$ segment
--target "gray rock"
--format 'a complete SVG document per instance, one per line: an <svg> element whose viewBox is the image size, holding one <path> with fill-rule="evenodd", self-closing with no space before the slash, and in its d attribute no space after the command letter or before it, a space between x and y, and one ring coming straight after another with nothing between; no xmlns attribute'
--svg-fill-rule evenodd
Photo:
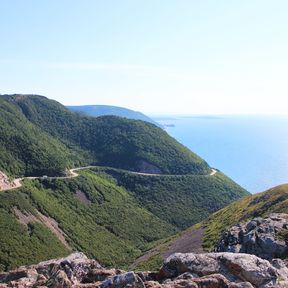
<svg viewBox="0 0 288 288"><path fill-rule="evenodd" d="M223 233L214 250L216 252L224 252L243 253L252 254L262 258L270 260L274 258L284 258L288 257L288 240L282 239L278 236L284 232L288 231L288 214L280 213L274 213L266 218L256 218L246 223L235 225Z"/></svg>
<svg viewBox="0 0 288 288"><path fill-rule="evenodd" d="M200 254L186 253L187 254L177 253L170 256L165 262L159 273L159 277L163 279L172 278L172 279L184 273L189 272L198 276L201 277L213 274L220 274L226 278L232 283L236 283L247 282L256 287L263 288L274 287L281 282L288 280L288 269L282 265L283 263L272 265L269 261L259 258L254 255L251 255L239 253L214 253ZM241 287L245 287L243 283ZM249 284L244 284L248 287Z"/></svg>
<svg viewBox="0 0 288 288"><path fill-rule="evenodd" d="M82 253L75 253L67 257L43 262L36 265L24 266L10 272L0 273L0 288L32 288L36 287L61 288L63 287L68 288L136 288L253 288L267 288L274 287L280 288L287 287L288 279L288 269L283 261L279 259L273 259L271 263L254 255L235 253L184 254L178 253L172 255L165 261L163 266L159 272L142 272L134 273L133 271L127 272L115 269L106 269L101 267L97 261L89 259Z"/></svg>
<svg viewBox="0 0 288 288"><path fill-rule="evenodd" d="M127 272L113 277L102 282L102 283L100 286L100 288L122 288L126 287L135 288L145 288L145 286L143 282L139 276L133 272Z"/></svg>

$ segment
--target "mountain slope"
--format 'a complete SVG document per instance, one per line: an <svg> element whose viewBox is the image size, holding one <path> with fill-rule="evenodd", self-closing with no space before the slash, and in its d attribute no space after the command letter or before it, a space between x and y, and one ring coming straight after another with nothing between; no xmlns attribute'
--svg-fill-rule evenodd
<svg viewBox="0 0 288 288"><path fill-rule="evenodd" d="M124 189L116 185L108 179L83 171L81 176L69 179L53 179L25 180L24 186L19 190L0 192L0 237L1 241L0 250L0 263L4 269L10 269L17 266L47 259L51 257L58 257L66 255L70 250L80 250L97 259L105 265L115 265L123 267L129 263L156 241L175 233L177 229L141 207L133 197ZM58 227L56 233L54 227Z"/></svg>
<svg viewBox="0 0 288 288"><path fill-rule="evenodd" d="M1 95L0 109L5 112L0 114L0 121L3 125L2 130L3 135L0 148L2 153L5 157L0 164L0 168L11 173L13 169L6 167L13 165L17 167L17 175L22 174L39 175L43 174L42 168L46 168L45 174L62 173L65 167L82 164L94 164L122 168L129 170L170 174L208 174L210 169L207 163L178 142L161 129L149 123L112 116L107 116L95 118L91 117L85 117L70 111L57 102L41 96L29 95ZM41 151L45 151L41 162L37 164L37 159L41 157ZM34 159L32 164L27 163L30 159ZM31 151L31 141L35 148ZM35 154L34 150L40 152ZM49 158L54 160L49 162ZM17 138L15 142L13 137Z"/></svg>
<svg viewBox="0 0 288 288"><path fill-rule="evenodd" d="M161 219L173 225L182 230L204 219L210 214L218 210L232 202L244 196L249 195L246 191L230 179L218 171L214 176L208 175L203 176L199 175L167 176L168 175L151 177L143 175L132 174L124 171L108 168L93 168L92 171L100 175L111 175L118 185L123 187L133 195L143 207Z"/></svg>
<svg viewBox="0 0 288 288"><path fill-rule="evenodd" d="M147 250L154 246L160 241L173 235L178 231L194 223L235 199L245 195L245 191L234 183L224 179L223 175L208 176L204 180L200 175L198 181L199 187L191 188L191 182L188 177L185 181L163 180L172 176L146 176L146 180L132 176L139 176L125 172L126 178L132 177L132 181L140 188L134 191L127 189L102 168L80 171L80 176L68 179L55 179L45 178L34 180L26 179L20 189L0 193L0 237L1 241L0 252L0 265L6 270L21 265L54 257L64 256L72 250L82 251L106 265L111 266L126 267ZM149 200L141 194L144 188L150 195ZM113 169L114 173L122 174L124 172ZM224 194L217 200L219 193ZM162 205L165 213L161 212Z"/></svg>
<svg viewBox="0 0 288 288"><path fill-rule="evenodd" d="M151 123L162 128L162 126L161 125L144 114L140 112L125 108L116 106L106 105L83 105L81 106L66 106L72 111L82 113L88 116L98 117L101 116L117 116L135 120L140 120Z"/></svg>
<svg viewBox="0 0 288 288"><path fill-rule="evenodd" d="M189 252L202 253L205 251L211 251L219 240L222 233L231 226L241 223L256 217L263 217L267 216L271 213L288 213L288 184L275 187L264 192L251 195L238 200L218 211L212 214L203 221L191 227L177 235L172 237L172 239L167 239L166 242L147 252L134 263L133 267L153 269L159 265L164 258L174 253L179 252L185 253Z"/></svg>
<svg viewBox="0 0 288 288"><path fill-rule="evenodd" d="M80 171L81 176L68 179L44 178L35 180L25 179L21 188L0 193L0 240L0 262L2 270L28 263L53 257L64 256L72 250L80 250L97 259L106 265L122 267L131 263L139 256L165 239L203 219L212 213L237 199L247 195L246 191L218 171L215 175L211 175L211 169L207 163L171 137L166 132L152 124L137 120L131 120L114 116L86 117L70 111L61 104L41 96L29 95L1 95L0 100L0 121L1 125L0 154L0 170L8 172L11 179L17 175L48 175L55 176L65 174L65 169L93 164L99 166L89 171ZM151 175L138 175L130 171L147 172Z"/></svg>
<svg viewBox="0 0 288 288"><path fill-rule="evenodd" d="M7 172L11 175L38 175L53 174L57 175L60 171L64 171L65 167L69 166L69 149L59 141L48 134L38 127L32 124L23 114L17 105L11 103L1 96L0 101L0 170L3 170Z"/></svg>
<svg viewBox="0 0 288 288"><path fill-rule="evenodd" d="M288 213L288 184L275 187L264 192L252 195L239 200L233 203L210 216L201 224L205 229L203 241L203 247L205 250L209 250L213 248L223 231L229 227L239 222L244 222L255 217L262 216L260 217L266 216L272 212L279 213Z"/></svg>

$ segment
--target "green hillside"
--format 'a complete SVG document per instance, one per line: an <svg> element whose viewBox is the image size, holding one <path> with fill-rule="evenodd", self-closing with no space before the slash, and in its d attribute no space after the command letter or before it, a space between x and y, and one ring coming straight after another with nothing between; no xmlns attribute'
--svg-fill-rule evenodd
<svg viewBox="0 0 288 288"><path fill-rule="evenodd" d="M23 114L19 107L11 102L6 100L7 97L0 96L0 170L8 172L11 175L56 175L65 170L66 167L69 166L69 159L72 154L66 146L59 141L43 131L38 127L32 124Z"/></svg>
<svg viewBox="0 0 288 288"><path fill-rule="evenodd" d="M45 223L31 219L31 214L38 219L42 219L44 215L57 222L71 250L83 251L88 255L97 259L104 265L122 267L126 267L147 250L156 245L164 239L173 235L184 227L191 225L217 209L246 194L244 190L237 185L220 174L216 176L193 176L199 177L198 182L188 178L184 181L176 180L177 176L167 182L163 178L172 176L145 176L146 180L137 175L113 169L113 172L126 177L130 174L132 180L138 188L133 191L125 187L108 173L112 169L97 169L81 171L81 176L68 179L53 179L25 180L23 187L17 190L0 193L0 209L1 213L0 224L0 262L2 269L10 269L17 266L67 254L69 250ZM29 217L31 220L28 225L21 224L16 210L22 211L22 218ZM141 195L144 188L149 195ZM222 195L218 202L216 195ZM164 213L160 211L163 205Z"/></svg>
<svg viewBox="0 0 288 288"><path fill-rule="evenodd" d="M288 213L288 184L284 184L276 187L264 192L248 196L236 201L211 215L201 222L174 236L166 239L163 244L158 245L153 251L145 253L143 258L133 264L139 269L156 269L162 263L164 258L166 258L173 249L173 253L182 251L175 250L175 243L178 243L178 248L185 245L194 247L190 249L197 249L201 248L205 251L211 251L214 247L223 232L230 227L238 223L245 222L250 219L257 217L263 217L267 216L271 213ZM199 230L204 232L200 238L194 235L199 234ZM190 241L198 241L197 245L194 244ZM190 250L190 252L195 252L194 250ZM200 244L200 248L196 246Z"/></svg>
<svg viewBox="0 0 288 288"><path fill-rule="evenodd" d="M210 214L218 210L232 202L248 194L246 191L226 176L219 172L215 176L205 175L161 176L149 177L142 175L132 174L124 171L108 168L94 168L93 171L102 175L109 175L113 177L116 183L129 191L138 201L144 207L149 211L156 215L161 219L177 227L182 230L204 219Z"/></svg>
<svg viewBox="0 0 288 288"><path fill-rule="evenodd" d="M32 219L26 227L18 218L15 209L20 210L23 215L33 215L40 220L39 215L45 215L56 221L62 231L66 234L65 238L72 250L82 251L98 260L105 265L111 266L124 267L156 241L177 232L177 228L165 222L143 208L138 203L126 190L103 178L87 172L82 172L82 176L65 180L26 180L23 187L15 191L0 192L0 237L1 241L0 250L0 264L3 269L10 269L23 264L28 264L55 257L63 256L70 251L46 225Z"/></svg>
<svg viewBox="0 0 288 288"><path fill-rule="evenodd" d="M79 177L60 179L43 177L37 180L25 179L22 187L16 190L0 192L0 270L10 269L23 264L29 264L50 258L64 256L72 250L82 251L107 266L126 267L146 251L182 230L202 220L215 211L248 194L247 192L219 171L214 175L210 175L212 170L207 163L155 125L137 120L131 120L114 116L88 117L72 112L59 103L41 96L29 95L1 95L0 100L0 170L8 173L11 178L22 175L29 176L37 175L60 176L67 172L67 168L96 165L93 169L81 171ZM130 171L146 172L157 175L141 175Z"/></svg>
<svg viewBox="0 0 288 288"><path fill-rule="evenodd" d="M62 173L67 167L91 164L103 165L137 171L155 171L166 174L207 174L210 170L207 163L178 142L161 129L149 123L112 116L107 116L95 118L82 116L67 109L57 102L41 96L29 95L1 95L0 100L0 119L1 127L0 158L0 169L15 175L49 175Z"/></svg>
<svg viewBox="0 0 288 288"><path fill-rule="evenodd" d="M223 231L233 225L239 222L245 222L249 219L260 216L262 217L267 215L273 212L279 212L288 213L288 184L275 187L265 192L259 193L246 197L235 202L208 217L205 221L201 223L201 226L205 227L205 230L203 242L203 247L205 250L209 250L213 248L220 236Z"/></svg>

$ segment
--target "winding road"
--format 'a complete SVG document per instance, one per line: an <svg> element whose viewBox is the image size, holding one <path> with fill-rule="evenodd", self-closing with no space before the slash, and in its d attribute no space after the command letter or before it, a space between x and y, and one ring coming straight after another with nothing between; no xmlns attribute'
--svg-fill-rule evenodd
<svg viewBox="0 0 288 288"><path fill-rule="evenodd" d="M28 179L30 180L47 178L52 179L66 179L78 177L80 175L75 171L86 170L84 169L96 168L100 166L83 166L85 167L81 167L70 169L69 171L70 175L66 176L52 177L43 176L35 177L26 177L18 178L14 179L12 183L11 182L11 187L3 189L0 189L0 192L2 192L16 189L22 187L22 183L21 183L24 179ZM180 177L185 175L165 174L153 174L149 173L137 172L125 170L122 170L133 174L147 176L170 176ZM213 168L211 168L211 172L205 176L214 176L217 172L217 170Z"/></svg>

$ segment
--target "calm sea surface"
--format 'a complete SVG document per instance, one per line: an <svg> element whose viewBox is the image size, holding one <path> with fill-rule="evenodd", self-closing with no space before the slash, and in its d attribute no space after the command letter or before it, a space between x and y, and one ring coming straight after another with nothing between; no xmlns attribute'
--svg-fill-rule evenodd
<svg viewBox="0 0 288 288"><path fill-rule="evenodd" d="M173 116L161 119L154 117L159 123L166 124L173 124L176 126L167 128L168 133L207 161L211 166L219 169L249 191L253 193L263 191L274 186L288 182L288 116L225 116L221 117L205 116L198 117L180 116Z"/></svg>

